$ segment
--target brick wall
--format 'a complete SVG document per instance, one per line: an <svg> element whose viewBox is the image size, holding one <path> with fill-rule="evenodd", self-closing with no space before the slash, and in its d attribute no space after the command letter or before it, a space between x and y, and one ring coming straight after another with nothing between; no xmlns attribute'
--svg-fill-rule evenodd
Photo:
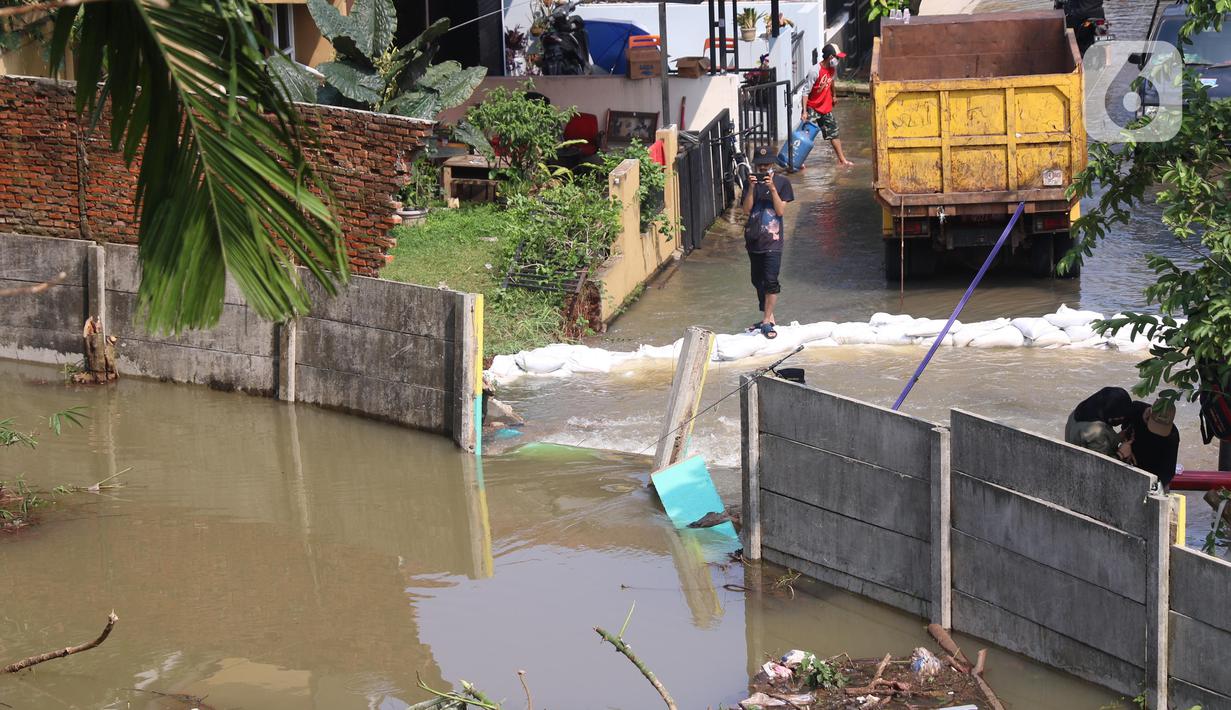
<svg viewBox="0 0 1231 710"><path fill-rule="evenodd" d="M78 199L78 118L74 109L75 84L36 78L0 76L0 197L0 231L80 239ZM316 132L319 147L308 151L310 159L332 188L335 210L344 233L352 272L363 275L377 276L394 241L386 233L397 221L392 200L406 180L407 168L433 126L428 122L333 107L301 105L301 113L307 125ZM136 165L130 171L119 154L110 149L109 126L103 123L86 143L87 175L86 211L93 236L117 243L137 243L137 221L132 202L135 193Z"/></svg>

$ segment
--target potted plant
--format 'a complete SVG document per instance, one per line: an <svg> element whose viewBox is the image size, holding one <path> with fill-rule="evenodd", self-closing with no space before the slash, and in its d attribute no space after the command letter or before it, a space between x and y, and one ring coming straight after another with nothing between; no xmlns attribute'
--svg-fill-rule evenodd
<svg viewBox="0 0 1231 710"><path fill-rule="evenodd" d="M736 21L737 25L740 29L741 39L746 42L751 42L755 40L757 35L757 25L763 14L758 12L753 8L746 8L736 16Z"/></svg>

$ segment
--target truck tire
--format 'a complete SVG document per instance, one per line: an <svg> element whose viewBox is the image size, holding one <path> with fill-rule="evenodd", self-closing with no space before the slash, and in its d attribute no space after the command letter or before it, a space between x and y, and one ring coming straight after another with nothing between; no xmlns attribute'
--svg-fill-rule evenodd
<svg viewBox="0 0 1231 710"><path fill-rule="evenodd" d="M1059 264L1060 260L1074 247L1074 241L1071 235L1067 234L1060 234L1055 236L1053 248L1053 265ZM1081 265L1077 265L1067 273L1061 274L1057 271L1057 278L1069 279L1080 277L1081 273Z"/></svg>
<svg viewBox="0 0 1231 710"><path fill-rule="evenodd" d="M1054 240L1052 234L1036 234L1031 237L1030 244L1030 268L1032 276L1036 278L1047 278L1053 275L1056 260L1053 253Z"/></svg>

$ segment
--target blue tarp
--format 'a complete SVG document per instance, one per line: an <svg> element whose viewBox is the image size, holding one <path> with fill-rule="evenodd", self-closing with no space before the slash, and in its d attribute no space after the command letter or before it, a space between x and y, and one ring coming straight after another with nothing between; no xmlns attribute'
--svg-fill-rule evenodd
<svg viewBox="0 0 1231 710"><path fill-rule="evenodd" d="M596 73L604 72L616 75L626 75L628 70L626 51L629 36L650 34L631 22L608 20L594 20L586 19L585 26L587 31L591 58Z"/></svg>

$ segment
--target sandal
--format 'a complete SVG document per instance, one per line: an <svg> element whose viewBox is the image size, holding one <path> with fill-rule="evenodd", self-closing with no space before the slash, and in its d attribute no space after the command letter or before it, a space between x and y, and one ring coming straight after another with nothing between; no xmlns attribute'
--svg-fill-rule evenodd
<svg viewBox="0 0 1231 710"><path fill-rule="evenodd" d="M775 323L761 323L760 330L766 339L775 339L778 335L775 329Z"/></svg>
<svg viewBox="0 0 1231 710"><path fill-rule="evenodd" d="M758 322L746 328L746 332L749 333L757 332L761 331L764 324L764 322Z"/></svg>

